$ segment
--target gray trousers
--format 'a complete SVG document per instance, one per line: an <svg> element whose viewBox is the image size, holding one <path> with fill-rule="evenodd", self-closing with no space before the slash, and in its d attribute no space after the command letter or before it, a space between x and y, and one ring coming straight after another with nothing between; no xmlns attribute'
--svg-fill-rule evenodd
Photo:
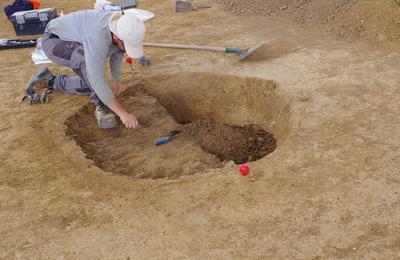
<svg viewBox="0 0 400 260"><path fill-rule="evenodd" d="M91 86L87 76L86 67L84 56L84 50L81 44L77 42L64 41L60 39L55 35L45 32L42 38L41 44L43 51L48 58L54 63L62 66L71 68L75 72L77 76L70 76L62 74L56 74L53 87L54 91L78 95L90 95L90 100L97 106L103 104L98 97Z"/></svg>

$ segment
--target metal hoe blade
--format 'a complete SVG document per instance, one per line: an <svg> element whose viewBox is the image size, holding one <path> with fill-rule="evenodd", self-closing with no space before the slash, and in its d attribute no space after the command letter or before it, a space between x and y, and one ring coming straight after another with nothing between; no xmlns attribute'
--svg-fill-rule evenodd
<svg viewBox="0 0 400 260"><path fill-rule="evenodd" d="M192 3L180 0L177 0L175 3L175 12L180 13L192 11L193 9L194 8Z"/></svg>
<svg viewBox="0 0 400 260"><path fill-rule="evenodd" d="M175 5L175 12L178 13L191 12L189 11L200 9L206 8L210 8L212 6L206 5L196 5L190 2L183 0L176 0Z"/></svg>
<svg viewBox="0 0 400 260"><path fill-rule="evenodd" d="M253 55L258 49L266 44L266 42L263 42L259 44L250 48L246 51L241 51L243 52L238 53L238 55L240 58L240 60L244 60L249 57Z"/></svg>

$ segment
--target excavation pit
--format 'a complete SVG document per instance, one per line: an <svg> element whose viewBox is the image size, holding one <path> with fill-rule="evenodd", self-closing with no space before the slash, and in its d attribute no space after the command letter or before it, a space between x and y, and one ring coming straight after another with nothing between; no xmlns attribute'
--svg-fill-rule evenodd
<svg viewBox="0 0 400 260"><path fill-rule="evenodd" d="M86 105L66 121L66 134L72 136L88 158L105 171L140 178L176 178L183 175L190 175L212 169L223 167L227 161L233 161L237 164L259 160L275 150L278 144L286 138L289 128L289 100L278 90L275 81L202 73L178 74L153 77L133 83L120 99L127 109L138 117L141 127L135 130L122 127L106 130L99 129L93 115L95 107L91 104ZM172 140L162 145L155 145L155 140L168 136L172 130L179 130Z"/></svg>

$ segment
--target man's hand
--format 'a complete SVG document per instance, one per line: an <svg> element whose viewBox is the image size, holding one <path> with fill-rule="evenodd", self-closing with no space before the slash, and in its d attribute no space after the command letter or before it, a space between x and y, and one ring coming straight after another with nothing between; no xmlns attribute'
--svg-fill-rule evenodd
<svg viewBox="0 0 400 260"><path fill-rule="evenodd" d="M136 117L128 113L124 113L120 115L120 118L122 122L125 126L127 128L137 128L139 125L139 123Z"/></svg>
<svg viewBox="0 0 400 260"><path fill-rule="evenodd" d="M113 81L112 90L115 95L118 96L121 94L122 90L122 89L120 85L120 81Z"/></svg>
<svg viewBox="0 0 400 260"><path fill-rule="evenodd" d="M136 117L128 113L124 108L121 103L117 102L119 101L115 99L106 105L115 113L119 116L123 124L128 128L137 128L139 125L139 123Z"/></svg>

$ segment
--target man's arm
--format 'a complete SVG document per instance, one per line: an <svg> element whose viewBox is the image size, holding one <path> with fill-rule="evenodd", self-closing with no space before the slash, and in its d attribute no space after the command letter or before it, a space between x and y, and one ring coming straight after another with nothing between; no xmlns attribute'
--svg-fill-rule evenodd
<svg viewBox="0 0 400 260"><path fill-rule="evenodd" d="M111 74L114 81L120 81L121 75L121 66L123 59L123 54L121 51L117 50L116 50L111 54L110 59L110 64Z"/></svg>
<svg viewBox="0 0 400 260"><path fill-rule="evenodd" d="M128 113L124 107L116 100L114 95L107 83L104 76L104 64L107 57L108 49L107 44L102 45L98 44L94 44L95 40L93 39L88 39L83 42L85 53L85 57L86 69L89 82L94 91L102 102L106 105L121 118L121 120L127 128L135 128L139 125L136 117ZM105 40L103 39L97 39L100 40Z"/></svg>
<svg viewBox="0 0 400 260"><path fill-rule="evenodd" d="M127 128L135 128L139 126L139 123L136 117L130 114L123 108L122 104L117 101L119 100L114 99L113 101L108 104L108 107L118 115L123 123Z"/></svg>
<svg viewBox="0 0 400 260"><path fill-rule="evenodd" d="M111 73L113 80L112 88L113 92L116 96L120 95L122 91L120 84L121 72L121 67L123 59L123 53L115 48L116 50L111 54L110 59L110 65Z"/></svg>
<svg viewBox="0 0 400 260"><path fill-rule="evenodd" d="M104 44L99 44L98 39L88 38L83 40L84 54L85 61L86 67L86 74L89 81L91 87L96 94L102 102L106 105L116 98L115 97L111 89L108 85L105 79L104 66L105 61L107 57L107 45L104 41Z"/></svg>

